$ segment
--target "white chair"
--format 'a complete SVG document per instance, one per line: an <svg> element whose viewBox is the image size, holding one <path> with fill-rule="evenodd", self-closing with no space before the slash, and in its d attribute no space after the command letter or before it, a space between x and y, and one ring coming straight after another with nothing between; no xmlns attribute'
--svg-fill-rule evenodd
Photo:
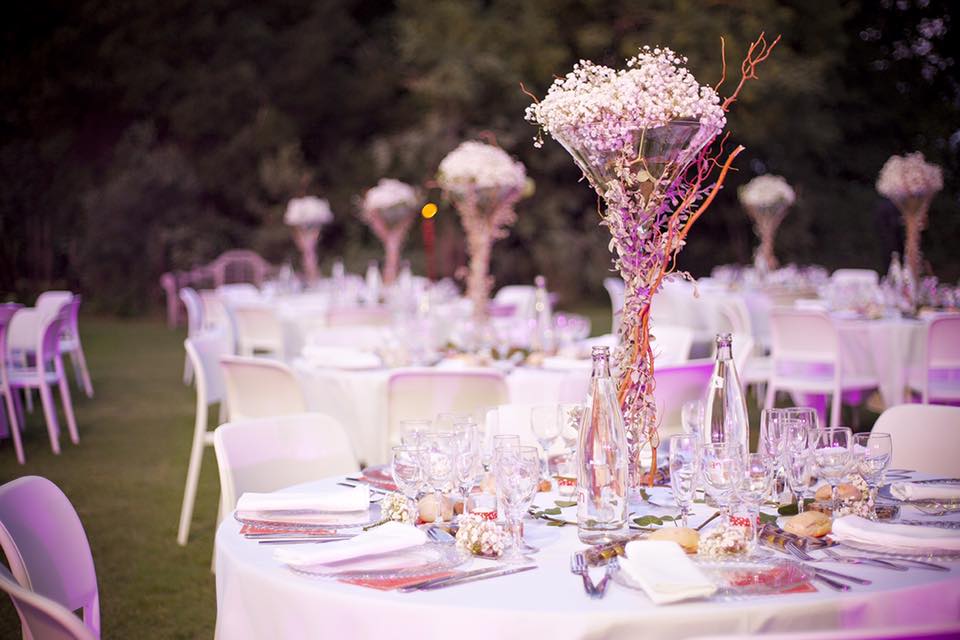
<svg viewBox="0 0 960 640"><path fill-rule="evenodd" d="M872 431L876 433L890 433L893 447L891 467L909 469L946 477L960 477L960 407L937 405L903 404L885 410L877 420Z"/></svg>
<svg viewBox="0 0 960 640"><path fill-rule="evenodd" d="M67 307L62 307L59 312L49 317L40 328L35 350L33 366L26 366L21 363L15 363L8 370L10 388L14 391L21 389L29 390L38 389L43 407L47 428L52 450L56 454L60 454L59 435L59 428L52 390L53 385L58 386L71 441L75 444L80 443L67 379L59 346L61 328L67 321L66 317ZM13 316L14 320L20 312Z"/></svg>
<svg viewBox="0 0 960 640"><path fill-rule="evenodd" d="M208 413L210 405L219 404L219 422L223 422L225 414L224 385L219 361L221 357L230 352L227 335L221 331L209 331L195 337L185 339L184 346L193 370L196 382L196 414L192 444L178 529L177 541L181 545L187 544L199 479L203 455L205 447L213 444L213 432L208 430Z"/></svg>
<svg viewBox="0 0 960 640"><path fill-rule="evenodd" d="M624 303L625 291L625 286L623 280L619 277L608 277L603 280L604 287L610 297L612 316L612 334L615 336L619 335L619 327Z"/></svg>
<svg viewBox="0 0 960 640"><path fill-rule="evenodd" d="M855 283L870 285L875 285L879 284L879 275L876 271L869 269L859 269L847 268L845 269L837 269L832 273L830 278L832 282Z"/></svg>
<svg viewBox="0 0 960 640"><path fill-rule="evenodd" d="M79 311L82 299L78 294L66 303L65 321L62 327L59 343L60 354L69 355L78 386L83 389L88 398L92 398L94 394L91 378L80 338L79 323Z"/></svg>
<svg viewBox="0 0 960 640"><path fill-rule="evenodd" d="M100 632L99 596L95 568L86 534L76 511L64 493L52 481L36 476L24 476L0 486L0 545L6 556L12 574L20 586L58 603L70 611L82 610L84 625L97 637ZM45 636L34 636L37 640Z"/></svg>
<svg viewBox="0 0 960 640"><path fill-rule="evenodd" d="M253 300L258 300L260 297L260 292L255 284L244 282L220 285L216 289L222 300L227 300L231 302L247 302Z"/></svg>
<svg viewBox="0 0 960 640"><path fill-rule="evenodd" d="M389 446L399 443L399 421L410 419L433 419L438 413L447 412L473 415L478 409L506 404L508 397L508 390L503 374L497 371L486 370L456 371L411 369L392 373L387 381L387 403L388 437L384 445L383 458L388 460Z"/></svg>
<svg viewBox="0 0 960 640"><path fill-rule="evenodd" d="M922 403L940 402L955 403L960 401L960 315L949 315L935 318L928 324L923 356L923 369L911 381L911 390L920 393Z"/></svg>
<svg viewBox="0 0 960 640"><path fill-rule="evenodd" d="M281 360L285 358L283 326L275 313L267 306L256 304L235 304L232 309L237 331L238 355L252 357L258 353L264 353Z"/></svg>
<svg viewBox="0 0 960 640"><path fill-rule="evenodd" d="M264 358L248 358L237 356L225 356L220 358L229 418L233 422L252 419L306 413L307 407L301 387L293 371L281 362Z"/></svg>
<svg viewBox="0 0 960 640"><path fill-rule="evenodd" d="M198 336L204 329L203 304L199 295L195 290L189 287L180 288L179 296L187 312L187 321L188 337L192 338ZM185 384L190 384L193 379L193 370L191 365L189 356L185 354L184 371L183 380Z"/></svg>
<svg viewBox="0 0 960 640"><path fill-rule="evenodd" d="M358 472L359 466L343 426L329 415L317 413L302 414L226 423L217 428L214 435L214 444L219 470L221 493L221 518L229 517L241 495L246 492L270 492L297 484L333 476Z"/></svg>
<svg viewBox="0 0 960 640"><path fill-rule="evenodd" d="M772 366L770 381L766 393L765 408L773 408L777 391L785 391L828 396L831 401L829 426L840 425L840 410L844 392L860 392L876 388L877 380L870 376L845 374L840 351L838 333L830 317L824 313L783 308L774 310L771 314Z"/></svg>
<svg viewBox="0 0 960 640"><path fill-rule="evenodd" d="M712 375L714 361L709 359L700 359L670 366L655 366L654 371L655 386L654 391L654 398L657 405L661 441L665 441L671 434L682 433L682 407L687 402L704 398Z"/></svg>
<svg viewBox="0 0 960 640"><path fill-rule="evenodd" d="M694 339L694 333L692 329L682 326L673 326L659 324L650 328L653 339L652 349L657 363L661 365L678 364L688 360Z"/></svg>
<svg viewBox="0 0 960 640"><path fill-rule="evenodd" d="M514 310L513 316L517 318L529 319L534 317L536 298L536 287L532 285L510 285L499 288L493 298L493 302L499 305L508 306L512 306Z"/></svg>
<svg viewBox="0 0 960 640"><path fill-rule="evenodd" d="M32 638L46 640L95 640L98 636L93 633L74 613L53 600L26 589L17 584L7 569L0 564L0 590L8 594L20 617L23 637L27 639Z"/></svg>
<svg viewBox="0 0 960 640"><path fill-rule="evenodd" d="M201 301L203 324L204 330L212 330L217 329L226 333L231 347L231 352L235 351L236 330L230 310L215 290L202 290L198 292Z"/></svg>
<svg viewBox="0 0 960 640"><path fill-rule="evenodd" d="M19 463L24 465L25 459L21 438L20 426L23 422L18 397L10 387L7 368L7 345L6 335L11 320L21 307L16 304L0 304L0 394L5 405L5 409L0 409L0 421L5 420L14 446L15 454Z"/></svg>
<svg viewBox="0 0 960 640"><path fill-rule="evenodd" d="M72 300L73 294L68 291L48 291L40 294L37 299L34 307L22 309L11 323L8 335L8 347L13 355L20 361L25 363L27 355L32 353L36 346L39 332L49 319L59 313L63 306Z"/></svg>

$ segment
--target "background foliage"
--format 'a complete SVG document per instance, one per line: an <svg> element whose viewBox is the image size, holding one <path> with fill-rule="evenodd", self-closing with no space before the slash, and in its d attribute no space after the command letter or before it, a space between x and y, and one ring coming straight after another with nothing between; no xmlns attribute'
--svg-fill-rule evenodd
<svg viewBox="0 0 960 640"><path fill-rule="evenodd" d="M357 270L380 250L374 238L356 218L356 196L384 175L426 184L443 156L464 138L487 136L524 161L537 184L536 195L520 204L516 232L500 246L494 266L499 282L529 281L539 271L566 297L597 295L609 264L605 232L597 226L596 201L559 145L533 149L520 82L539 96L580 57L618 66L643 43L664 44L688 56L699 80L713 83L720 77L719 40L724 36L732 73L756 33L783 34L782 42L735 108L729 124L735 141L747 147L732 178L682 255L681 266L701 275L720 262L749 261L754 238L736 202L734 188L761 172L782 173L798 190L799 200L777 240L781 260L884 269L900 233L896 211L874 191L875 176L889 154L920 150L945 168L946 189L935 201L923 247L935 273L952 281L960 277L960 261L953 246L960 235L960 194L957 187L960 97L956 62L958 9L949 3L918 0L812 3L801 0L579 0L356 0L241 2L234 0L45 1L5 8L0 45L0 292L24 298L45 287L65 286L83 291L104 310L141 313L160 298L156 279L164 270L188 268L232 247L253 247L275 262L292 258L294 249L280 218L287 198L309 191L329 198L338 218L324 233L321 250L326 262L341 254ZM460 228L448 205L437 219L443 271L450 274L464 258ZM409 253L416 266L422 262L419 236L412 235Z"/></svg>

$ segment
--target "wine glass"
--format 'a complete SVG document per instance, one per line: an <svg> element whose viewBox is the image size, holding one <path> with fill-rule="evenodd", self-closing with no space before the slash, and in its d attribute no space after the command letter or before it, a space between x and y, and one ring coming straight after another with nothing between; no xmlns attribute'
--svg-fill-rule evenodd
<svg viewBox="0 0 960 640"><path fill-rule="evenodd" d="M682 405L681 414L682 426L684 433L700 435L702 434L705 412L704 400L700 399L686 402Z"/></svg>
<svg viewBox="0 0 960 640"><path fill-rule="evenodd" d="M412 446L397 446L392 448L391 470L394 482L406 499L411 522L417 522L416 514L415 499L422 483L422 470L420 460L420 449Z"/></svg>
<svg viewBox="0 0 960 640"><path fill-rule="evenodd" d="M434 430L440 432L453 432L455 423L463 420L472 419L469 415L450 412L441 412L436 415L433 424Z"/></svg>
<svg viewBox="0 0 960 640"><path fill-rule="evenodd" d="M782 489L785 472L781 460L785 442L783 425L787 415L783 409L764 409L761 413L758 452L767 458L773 476L770 486L770 495L766 497L776 502Z"/></svg>
<svg viewBox="0 0 960 640"><path fill-rule="evenodd" d="M810 447L814 468L818 476L823 478L831 485L831 508L836 512L837 504L837 486L849 472L852 464L852 430L846 427L825 428L811 433Z"/></svg>
<svg viewBox="0 0 960 640"><path fill-rule="evenodd" d="M580 422L582 420L584 408L582 404L570 403L564 403L559 405L557 420L559 424L560 436L568 453L572 454L575 450L578 442Z"/></svg>
<svg viewBox="0 0 960 640"><path fill-rule="evenodd" d="M715 442L702 446L702 474L707 491L719 508L724 516L729 517L730 503L736 490L741 470L741 446L726 442Z"/></svg>
<svg viewBox="0 0 960 640"><path fill-rule="evenodd" d="M786 481L790 490L797 502L798 513L803 513L805 506L805 494L809 488L812 474L808 452L809 437L816 431L809 430L803 421L795 419L782 417L781 424L783 442L780 461L784 471Z"/></svg>
<svg viewBox="0 0 960 640"><path fill-rule="evenodd" d="M889 433L859 433L854 435L854 452L856 460L857 469L869 488L871 503L876 505L876 494L878 489L883 483L884 476L892 458L892 440ZM875 507L871 513L872 519L876 518Z"/></svg>
<svg viewBox="0 0 960 640"><path fill-rule="evenodd" d="M425 482L434 492L437 502L437 513L435 522L442 522L442 500L444 492L449 491L454 483L456 466L456 443L454 434L450 432L432 432L424 435L421 441L420 452L420 460Z"/></svg>
<svg viewBox="0 0 960 640"><path fill-rule="evenodd" d="M554 441L561 435L561 431L558 413L558 407L554 405L544 405L531 407L530 419L531 429L543 452L542 473L542 478L549 478L549 451Z"/></svg>
<svg viewBox="0 0 960 640"><path fill-rule="evenodd" d="M457 446L456 463L456 480L457 486L463 498L463 516L469 513L468 505L470 494L477 483L480 469L480 432L472 421L466 422L460 422L455 427L455 438Z"/></svg>
<svg viewBox="0 0 960 640"><path fill-rule="evenodd" d="M540 460L537 448L528 446L502 448L497 451L494 462L498 497L513 538L513 546L500 560L507 563L518 563L528 561L522 552L523 542L521 528L521 521L533 500L539 485Z"/></svg>
<svg viewBox="0 0 960 640"><path fill-rule="evenodd" d="M810 407L789 407L782 409L787 419L798 420L808 429L818 429L821 427L819 419L819 415L815 409Z"/></svg>
<svg viewBox="0 0 960 640"><path fill-rule="evenodd" d="M743 471L738 489L738 494L740 498L751 506L758 508L769 494L773 479L772 467L773 461L768 457L759 453L750 453L745 456L743 463Z"/></svg>
<svg viewBox="0 0 960 640"><path fill-rule="evenodd" d="M408 446L418 446L423 435L431 430L432 421L423 419L410 419L399 421L402 444Z"/></svg>
<svg viewBox="0 0 960 640"><path fill-rule="evenodd" d="M670 479L674 497L681 514L683 527L688 527L688 519L695 492L700 471L700 441L698 436L694 434L680 434L669 437L669 459Z"/></svg>

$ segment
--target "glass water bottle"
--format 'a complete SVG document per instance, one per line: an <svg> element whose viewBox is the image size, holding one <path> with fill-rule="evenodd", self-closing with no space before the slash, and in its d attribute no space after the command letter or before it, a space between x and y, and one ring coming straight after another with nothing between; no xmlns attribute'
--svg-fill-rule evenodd
<svg viewBox="0 0 960 640"><path fill-rule="evenodd" d="M627 480L628 464L625 428L610 370L609 347L594 347L592 351L593 365L589 395L580 426L578 443L577 506L578 537L583 543L593 544L609 542L625 529L627 513Z"/></svg>
<svg viewBox="0 0 960 640"><path fill-rule="evenodd" d="M728 333L716 335L716 360L706 395L703 428L701 440L704 444L725 442L730 443L738 443L742 446L741 454L749 453L749 426L747 409L741 385L732 354L732 336Z"/></svg>

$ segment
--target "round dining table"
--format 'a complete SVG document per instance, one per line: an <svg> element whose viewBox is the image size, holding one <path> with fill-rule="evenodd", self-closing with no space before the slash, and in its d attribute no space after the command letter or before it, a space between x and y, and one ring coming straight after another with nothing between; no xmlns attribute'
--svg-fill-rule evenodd
<svg viewBox="0 0 960 640"><path fill-rule="evenodd" d="M275 546L240 536L240 524L230 518L221 523L216 536L217 637L223 640L275 638L322 638L515 639L548 638L552 640L591 639L693 638L706 635L885 627L956 622L960 619L960 562L944 562L950 572L913 569L902 572L875 567L824 562L817 565L872 580L872 584L840 593L814 581L817 590L762 596L727 597L656 606L641 592L614 581L603 600L587 597L580 578L570 572L571 553L586 548L578 540L575 526L547 526L544 521L525 519L525 537L539 551L533 556L537 569L432 591L383 591L293 572L274 558ZM330 488L343 478L333 478L295 487L299 491ZM668 488L653 488L649 499L656 504L670 504ZM714 509L697 504L690 525L705 521ZM556 494L540 493L534 501L539 507L553 506ZM673 513L674 509L647 506L642 513ZM474 559L464 568L475 568L491 561ZM564 518L573 518L575 509L564 509ZM905 506L904 515L923 517ZM603 569L593 569L597 581Z"/></svg>

